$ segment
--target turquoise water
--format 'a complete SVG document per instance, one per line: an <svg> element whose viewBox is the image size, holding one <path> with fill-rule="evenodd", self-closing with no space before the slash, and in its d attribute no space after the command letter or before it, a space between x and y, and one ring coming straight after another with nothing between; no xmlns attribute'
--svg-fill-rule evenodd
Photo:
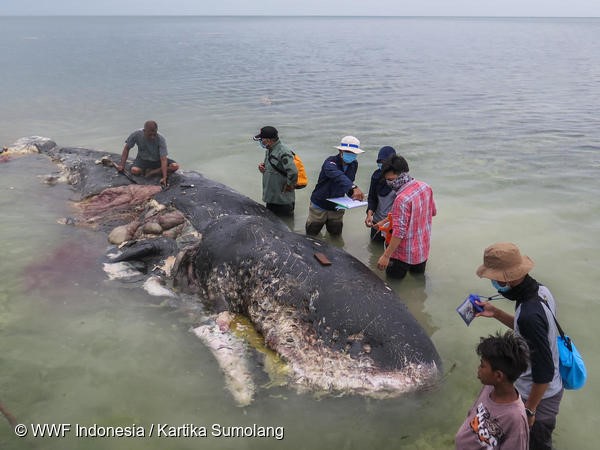
<svg viewBox="0 0 600 450"><path fill-rule="evenodd" d="M0 448L38 448L252 448L452 448L452 438L479 389L474 348L480 337L503 328L497 323L479 318L467 329L454 310L469 292L491 294L491 286L474 275L484 247L495 241L514 241L537 263L532 275L549 286L558 301L560 323L574 338L588 365L590 380L582 391L565 393L555 437L557 449L595 449L593 429L600 424L596 410L598 357L593 351L600 244L599 202L600 134L597 101L600 96L600 19L496 19L111 17L107 18L0 18L0 145L28 135L51 136L59 145L91 147L120 153L125 137L149 118L156 119L174 157L184 169L199 171L260 202L260 176L255 168L262 155L250 138L262 124L276 125L284 141L300 152L313 182L323 161L346 133L358 136L367 152L361 156L357 184L366 188L379 146L392 145L408 159L413 175L431 184L439 209L433 225L432 251L425 283L412 278L392 285L433 339L444 361L446 376L436 391L391 401L369 401L358 398L317 399L282 388L262 389L253 406L238 409L223 387L223 379L210 353L188 330L193 313L161 306L161 299L150 298L136 285L115 284L105 279L98 261L107 244L101 234L56 224L56 220L69 214L70 191L64 186L45 186L38 177L56 169L39 157L0 164L0 230L4 247L0 267L0 400L21 422L119 425L168 423L285 426L285 439L85 439L17 439L0 421ZM335 242L374 269L380 248L370 245L361 210L346 214L343 240ZM302 233L311 187L298 193L294 229Z"/></svg>

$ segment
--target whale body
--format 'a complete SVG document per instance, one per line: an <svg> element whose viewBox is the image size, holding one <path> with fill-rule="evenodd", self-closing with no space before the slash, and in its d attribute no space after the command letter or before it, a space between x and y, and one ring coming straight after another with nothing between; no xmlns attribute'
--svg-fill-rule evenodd
<svg viewBox="0 0 600 450"><path fill-rule="evenodd" d="M360 261L343 250L315 238L295 233L263 206L230 188L195 172L183 172L170 175L168 189L160 190L155 181L136 177L137 183L99 162L104 156L118 160L119 156L90 149L58 146L46 138L32 138L26 141L28 147L47 155L61 167L65 179L79 195L80 216L68 223L87 225L107 233L118 227L124 232L120 248L115 247L111 261L115 263L133 262L144 267L157 292L162 292L156 281L157 276L175 292L196 293L213 317L225 312L246 317L263 338L265 347L276 353L287 366L287 384L301 392L361 395L378 398L395 397L404 393L426 389L438 383L441 370L440 358L430 338L391 288ZM195 333L205 341L221 332L229 333L228 326L217 327L212 323L199 325ZM235 384L252 386L245 368ZM322 266L314 253L324 253L332 264ZM245 405L251 400L252 392L243 392ZM166 225L168 214L176 225ZM226 356L230 362L231 346Z"/></svg>

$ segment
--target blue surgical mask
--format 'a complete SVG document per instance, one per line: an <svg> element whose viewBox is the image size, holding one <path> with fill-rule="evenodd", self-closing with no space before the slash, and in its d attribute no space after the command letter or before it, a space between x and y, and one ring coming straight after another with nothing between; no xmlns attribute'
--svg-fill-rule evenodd
<svg viewBox="0 0 600 450"><path fill-rule="evenodd" d="M503 286L499 284L496 280L491 280L492 285L498 292L503 293L504 293L510 290L511 288L512 287L507 284Z"/></svg>
<svg viewBox="0 0 600 450"><path fill-rule="evenodd" d="M267 148L265 144L261 141L263 140L258 140L257 143L260 149L262 150Z"/></svg>
<svg viewBox="0 0 600 450"><path fill-rule="evenodd" d="M345 163L349 164L353 162L357 159L357 155L353 153L349 152L342 152L342 158Z"/></svg>
<svg viewBox="0 0 600 450"><path fill-rule="evenodd" d="M383 163L377 163L378 169L381 170L383 165Z"/></svg>

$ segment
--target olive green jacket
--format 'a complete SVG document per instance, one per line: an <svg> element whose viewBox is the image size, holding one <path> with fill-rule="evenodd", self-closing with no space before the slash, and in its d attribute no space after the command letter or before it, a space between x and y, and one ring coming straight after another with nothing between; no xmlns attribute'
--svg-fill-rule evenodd
<svg viewBox="0 0 600 450"><path fill-rule="evenodd" d="M284 190L285 186L295 186L298 174L291 149L279 141L272 148L265 151L265 161L264 159L265 171L263 174L263 202L284 205L293 204L295 201L295 194L294 189L287 191Z"/></svg>

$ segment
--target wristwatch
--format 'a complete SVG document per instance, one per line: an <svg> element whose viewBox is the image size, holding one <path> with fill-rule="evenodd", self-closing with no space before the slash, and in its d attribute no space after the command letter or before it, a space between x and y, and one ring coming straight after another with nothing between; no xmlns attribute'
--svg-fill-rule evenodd
<svg viewBox="0 0 600 450"><path fill-rule="evenodd" d="M532 410L528 408L525 408L526 413L527 417L534 417L536 414L536 410Z"/></svg>

